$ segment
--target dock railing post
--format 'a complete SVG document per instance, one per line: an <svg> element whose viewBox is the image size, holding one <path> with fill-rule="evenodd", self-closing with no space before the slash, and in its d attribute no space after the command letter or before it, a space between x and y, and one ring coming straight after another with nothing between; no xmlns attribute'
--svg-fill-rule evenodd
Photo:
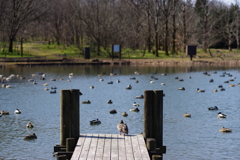
<svg viewBox="0 0 240 160"><path fill-rule="evenodd" d="M146 141L148 138L152 138L156 140L156 151L153 151L149 150L150 158L153 155L160 155L158 156L154 156L159 158L162 157L162 153L166 153L166 146L163 146L163 97L164 95L162 90L145 90L144 93L144 137ZM148 144L150 142L149 140Z"/></svg>

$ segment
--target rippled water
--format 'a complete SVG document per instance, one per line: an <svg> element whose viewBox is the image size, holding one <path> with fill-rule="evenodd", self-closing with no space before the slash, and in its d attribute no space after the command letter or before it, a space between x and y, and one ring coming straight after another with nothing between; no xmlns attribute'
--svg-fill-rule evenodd
<svg viewBox="0 0 240 160"><path fill-rule="evenodd" d="M26 80L21 80L15 77L8 83L14 88L0 88L0 110L7 110L11 114L0 117L0 160L11 159L50 159L55 160L56 158L52 156L53 146L59 144L60 120L59 114L60 98L60 89L79 89L84 94L80 97L80 101L91 100L91 104L80 104L80 133L101 133L118 134L116 126L122 118L129 126L130 134L137 134L143 131L143 100L133 98L136 96L143 94L144 90L162 90L166 95L164 98L164 140L163 144L167 147L167 152L164 156L164 159L172 160L181 159L187 160L198 159L200 160L239 159L240 136L240 99L239 97L240 89L237 85L240 81L240 74L236 68L190 67L183 67L119 66L55 66L51 67L26 67L0 68L0 74L7 76L11 74L16 74L35 79L38 84L34 85ZM51 94L44 89L43 83L48 83L48 88L55 86L57 87L57 94ZM35 140L27 141L23 140L24 135L35 133L39 137ZM140 112L129 112L134 101L140 104ZM231 73L236 79L228 84L223 82L232 78L230 76L219 77L224 72ZM225 134L218 131L223 126L231 128L234 132ZM100 119L102 123L96 126L90 126L89 121L96 118ZM217 112L222 112L227 114L227 119L222 119L217 118ZM149 83L151 75L156 72L155 77L160 78L154 83ZM45 82L39 79L39 72L44 72L47 76ZM213 92L220 84L223 85L226 91ZM34 128L28 129L24 126L30 121L34 124ZM209 111L207 107L218 106L219 110L217 111ZM105 81L99 81L98 73L107 72L102 77ZM16 108L20 109L23 113L18 115L13 113ZM70 82L67 82L69 73L75 73ZM191 114L192 118L184 118L183 114L187 112ZM122 117L121 113L125 111L129 113L129 117ZM196 88L203 89L207 91L203 93L197 93ZM118 113L113 115L108 112L113 109L116 109ZM134 87L131 91L124 88L130 84ZM203 71L208 71L212 76L204 76ZM131 77L135 77L140 82L135 84L135 80L130 80ZM142 73L141 75L133 75L134 71L138 71ZM186 87L185 91L176 90L180 87ZM106 104L109 99L113 100L113 104ZM117 76L109 76L109 73L117 73ZM184 79L184 81L179 81L174 78L177 77ZM235 84L235 87L229 87L229 84ZM208 82L211 79L215 79L213 83ZM38 76L32 77L33 72ZM167 72L167 76L160 75ZM49 80L56 77L56 81ZM113 84L106 83L113 80ZM121 83L115 83L119 79ZM160 85L163 81L166 85ZM93 85L94 89L88 88ZM212 71L217 71L216 75ZM65 78L61 82L60 78Z"/></svg>

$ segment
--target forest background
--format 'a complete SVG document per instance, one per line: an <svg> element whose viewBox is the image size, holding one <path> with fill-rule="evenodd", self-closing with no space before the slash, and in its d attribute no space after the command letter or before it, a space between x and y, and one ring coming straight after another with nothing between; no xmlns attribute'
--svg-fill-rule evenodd
<svg viewBox="0 0 240 160"><path fill-rule="evenodd" d="M75 57L84 57L84 47L90 47L94 58L99 58L103 57L108 58L112 56L112 44L119 44L122 46L124 55L130 58L160 58L177 57L185 55L186 45L196 45L198 48L198 52L210 57L219 56L221 59L223 55L233 53L238 53L240 46L240 13L239 2L228 4L224 2L216 0L198 0L194 1L190 0L50 0L0 0L0 57L17 57L32 56L36 55L41 56L51 53L58 55L66 54Z"/></svg>

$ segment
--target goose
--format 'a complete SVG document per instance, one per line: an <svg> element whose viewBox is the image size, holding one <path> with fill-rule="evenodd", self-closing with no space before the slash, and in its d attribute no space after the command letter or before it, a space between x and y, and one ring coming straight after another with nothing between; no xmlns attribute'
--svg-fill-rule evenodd
<svg viewBox="0 0 240 160"><path fill-rule="evenodd" d="M216 106L212 107L209 107L208 110L218 110L218 107Z"/></svg>
<svg viewBox="0 0 240 160"><path fill-rule="evenodd" d="M218 131L223 132L232 132L232 129L227 128L223 127Z"/></svg>
<svg viewBox="0 0 240 160"><path fill-rule="evenodd" d="M133 86L129 85L125 88L128 89L132 89L132 87Z"/></svg>
<svg viewBox="0 0 240 160"><path fill-rule="evenodd" d="M28 135L24 137L25 140L36 139L37 139L37 137L35 133Z"/></svg>
<svg viewBox="0 0 240 160"><path fill-rule="evenodd" d="M114 114L118 112L114 109L110 111L110 114Z"/></svg>
<svg viewBox="0 0 240 160"><path fill-rule="evenodd" d="M185 90L185 88L183 87L179 88L177 89L179 90Z"/></svg>
<svg viewBox="0 0 240 160"><path fill-rule="evenodd" d="M132 108L134 109L130 109L130 111L137 112L141 111L137 108Z"/></svg>
<svg viewBox="0 0 240 160"><path fill-rule="evenodd" d="M186 113L182 116L187 117L191 117L191 114L187 113Z"/></svg>
<svg viewBox="0 0 240 160"><path fill-rule="evenodd" d="M218 114L219 119L220 118L226 118L227 115L224 114L220 112Z"/></svg>
<svg viewBox="0 0 240 160"><path fill-rule="evenodd" d="M136 96L135 99L143 99L145 97L142 95L138 96Z"/></svg>
<svg viewBox="0 0 240 160"><path fill-rule="evenodd" d="M21 114L21 110L17 109L13 112L16 114Z"/></svg>
<svg viewBox="0 0 240 160"><path fill-rule="evenodd" d="M96 125L101 124L101 121L98 119L94 119L96 120L91 120L90 123L92 125Z"/></svg>
<svg viewBox="0 0 240 160"><path fill-rule="evenodd" d="M122 132L124 136L128 134L128 128L127 124L124 123L122 119L117 126L117 128L120 133L121 136Z"/></svg>
<svg viewBox="0 0 240 160"><path fill-rule="evenodd" d="M91 103L90 100L86 100L88 101L82 101L82 104L90 104Z"/></svg>
<svg viewBox="0 0 240 160"><path fill-rule="evenodd" d="M197 89L196 91L199 92L205 92L205 90L202 90L198 88Z"/></svg>
<svg viewBox="0 0 240 160"><path fill-rule="evenodd" d="M112 104L113 103L112 100L108 100L107 102L108 104Z"/></svg>
<svg viewBox="0 0 240 160"><path fill-rule="evenodd" d="M123 112L122 115L123 116L125 117L129 115L125 112Z"/></svg>
<svg viewBox="0 0 240 160"><path fill-rule="evenodd" d="M29 121L26 125L27 128L33 128L35 126L30 122Z"/></svg>
<svg viewBox="0 0 240 160"><path fill-rule="evenodd" d="M11 114L7 111L2 110L1 112L0 110L0 114L3 115L7 115Z"/></svg>
<svg viewBox="0 0 240 160"><path fill-rule="evenodd" d="M135 102L134 101L133 106L140 106L140 104Z"/></svg>

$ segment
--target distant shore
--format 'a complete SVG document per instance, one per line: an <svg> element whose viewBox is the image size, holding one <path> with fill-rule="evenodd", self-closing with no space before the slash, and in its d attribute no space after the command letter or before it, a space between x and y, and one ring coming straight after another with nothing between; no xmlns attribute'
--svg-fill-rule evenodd
<svg viewBox="0 0 240 160"><path fill-rule="evenodd" d="M124 59L120 60L116 59L112 60L113 59L100 59L102 60L94 59L84 60L65 59L45 60L41 59L27 58L23 59L19 59L13 58L15 59L1 60L0 61L0 66L8 66L12 65L21 66L38 66L59 65L143 65L164 66L199 66L203 65L216 66L240 66L240 59L228 59L224 60L220 59L202 59L196 58L191 61L190 59Z"/></svg>

